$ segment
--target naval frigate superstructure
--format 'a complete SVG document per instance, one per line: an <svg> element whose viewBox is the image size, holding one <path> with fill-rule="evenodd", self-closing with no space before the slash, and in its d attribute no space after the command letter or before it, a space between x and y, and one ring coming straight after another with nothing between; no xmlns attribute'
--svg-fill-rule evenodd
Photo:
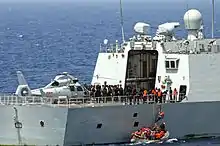
<svg viewBox="0 0 220 146"><path fill-rule="evenodd" d="M188 32L187 38L179 40L175 38L175 29L181 25L177 22L173 22L161 24L157 29L156 36L152 38L148 35L149 31L150 25L139 21L134 27L134 31L138 34L123 43L119 46L117 40L113 48L112 46L107 44L107 40L105 40L98 57L92 81L92 84L99 84L104 85L106 82L111 85L121 84L125 87L131 84L135 85L139 89L143 88L146 89L159 88L163 90L163 91L176 88L179 94L177 101L180 102L175 104L167 103L156 105L138 105L133 113L140 114L140 117L132 119L134 126L138 123L143 124L144 114L149 116L149 113L155 113L155 106L158 107L164 111L166 115L164 119L170 132L170 136L173 137L215 136L219 136L220 133L218 128L210 126L208 123L212 123L211 125L219 124L220 120L216 115L219 108L220 102L218 85L220 81L218 77L220 70L218 66L220 59L220 39L213 38L209 39L205 38L203 31L203 22L201 13L195 9L191 9L184 14L184 20L185 28ZM123 127L123 125L118 124L117 131L121 129L119 127ZM126 119L126 121L132 126L132 122ZM138 109L142 106L147 109Z"/></svg>
<svg viewBox="0 0 220 146"><path fill-rule="evenodd" d="M219 49L220 39L205 39L202 30L202 15L198 10L192 9L187 12L184 17L185 27L188 31L187 39L183 40L176 40L174 36L174 28L178 27L180 23L166 23L159 26L157 32L156 37L152 38L148 34L149 25L141 22L137 23L134 27L137 35L128 41L124 41L121 47L116 44L114 48L103 50L99 53L92 80L92 84L121 84L124 88L128 85L133 84L138 88L144 88L148 89L157 87L166 90L170 88L175 88L179 91L176 103L170 103L169 100L161 104L134 104L130 105L120 102L108 101L114 97L105 97L106 102L97 104L95 98L70 98L62 99L58 98L58 104L53 104L54 98L32 97L26 96L22 97L16 96L1 96L1 103L0 107L1 117L1 124L0 128L2 132L0 139L0 144L56 145L66 145L64 146L87 144L100 144L129 142L130 138L130 133L144 126L152 125L159 110L165 111L165 116L166 126L170 133L171 137L181 138L187 136L219 136L220 127L214 126L220 124L220 118L217 116L220 109L220 101L218 97L219 91L218 86L220 79L217 77L220 72L218 65L220 61Z"/></svg>

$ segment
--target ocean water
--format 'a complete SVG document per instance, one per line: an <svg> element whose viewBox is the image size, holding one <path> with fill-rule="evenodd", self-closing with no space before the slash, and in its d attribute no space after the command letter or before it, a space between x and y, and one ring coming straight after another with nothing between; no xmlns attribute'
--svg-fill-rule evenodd
<svg viewBox="0 0 220 146"><path fill-rule="evenodd" d="M54 78L56 74L66 71L77 77L81 82L90 83L92 78L100 43L106 38L111 42L115 42L115 39L121 41L119 9L119 4L118 0L93 0L72 0L74 1L64 2L59 1L53 2L15 2L0 2L0 81L0 92L15 92L18 84L17 82L16 71L20 70L23 72L28 83L31 88L36 88L44 86ZM205 28L204 32L207 38L211 36L211 5L209 1L205 0L197 0L193 1L187 0L135 0L123 0L124 26L125 34L127 39L133 35L133 25L139 21L148 23L152 26L151 33L153 36L158 25L166 22L177 21L181 23L181 28L178 29L176 33L178 37L185 37L186 33L183 23L183 16L188 8L195 8L199 9L203 16ZM220 145L216 140L203 140L191 142L182 142L174 145L188 146L197 145ZM215 36L220 36L220 11L216 9L215 22ZM216 1L216 8L218 8L220 3Z"/></svg>

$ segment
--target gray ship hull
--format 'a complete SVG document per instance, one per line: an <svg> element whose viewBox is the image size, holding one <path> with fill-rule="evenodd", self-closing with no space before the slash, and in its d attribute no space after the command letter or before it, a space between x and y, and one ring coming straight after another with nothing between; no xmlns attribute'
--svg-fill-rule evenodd
<svg viewBox="0 0 220 146"><path fill-rule="evenodd" d="M78 119L73 122L75 120L71 120L71 124L67 124L66 134L65 139L65 145L85 144L100 143L98 144L107 143L113 143L128 142L130 137L131 132L133 132L143 126L149 126L153 123L156 111L156 106L152 104L145 104L141 105L110 107L90 108L72 110L69 111L73 116L67 115L74 118L77 114ZM161 105L161 109L165 112L165 116L164 120L166 123L167 128L170 132L170 136L174 138L184 138L188 135L192 135L195 134L199 136L219 136L220 128L213 126L214 125L218 125L220 123L220 119L217 115L220 108L220 102L198 102L196 103L179 103L171 104L167 103ZM102 123L102 128L98 129L96 127L98 123ZM139 122L138 127L134 127L134 122ZM137 113L137 117L133 117L134 113ZM68 117L68 122L70 120Z"/></svg>
<svg viewBox="0 0 220 146"><path fill-rule="evenodd" d="M173 104L164 104L163 108L162 108L165 113L165 117L164 120L166 123L167 128L170 132L170 136L173 137L182 138L188 135L208 136L220 136L220 127L216 126L220 123L220 118L218 112L220 108L220 102L218 101L215 101L211 102L197 102Z"/></svg>
<svg viewBox="0 0 220 146"><path fill-rule="evenodd" d="M16 128L15 127L14 116L15 118L15 111L13 107L14 106L7 105L8 106L1 105L0 108L1 120L0 124L1 122L0 130L2 131L0 137L0 144L12 144L16 145L21 144L35 145L33 144L42 145L47 145L45 144L54 145L63 145L64 135L65 137L66 122L68 110L67 108L58 108L38 106L15 106L17 108L19 121L22 123L22 127ZM43 128L40 124L41 121L44 122Z"/></svg>
<svg viewBox="0 0 220 146"><path fill-rule="evenodd" d="M0 140L1 144L25 144L32 145L30 144L43 145L66 145L64 146L87 144L94 144L117 143L128 142L130 137L130 133L144 126L150 126L153 122L159 105L147 104L142 104L140 105L125 105L96 107L74 108L49 107L39 106L16 106L19 120L22 124L22 128L15 128L14 119L15 114L13 106L0 106L1 118L1 123L0 130L4 131L0 136ZM165 112L165 116L164 120L166 123L167 128L170 132L170 137L181 138L190 134L202 134L219 135L220 128L212 125L218 125L220 122L220 118L217 116L220 109L220 102L198 102L196 103L181 103L171 104L167 103L161 105L161 109ZM44 126L40 125L40 121L44 121Z"/></svg>

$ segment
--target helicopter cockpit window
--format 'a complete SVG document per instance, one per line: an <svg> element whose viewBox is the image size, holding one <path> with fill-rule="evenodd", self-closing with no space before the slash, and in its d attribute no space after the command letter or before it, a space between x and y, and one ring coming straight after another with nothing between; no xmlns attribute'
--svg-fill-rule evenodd
<svg viewBox="0 0 220 146"><path fill-rule="evenodd" d="M83 91L82 87L80 86L76 86L78 92L79 91Z"/></svg>
<svg viewBox="0 0 220 146"><path fill-rule="evenodd" d="M59 82L55 81L50 85L55 87L58 86L59 86Z"/></svg>
<svg viewBox="0 0 220 146"><path fill-rule="evenodd" d="M78 79L75 79L71 81L74 83L74 84L78 82Z"/></svg>

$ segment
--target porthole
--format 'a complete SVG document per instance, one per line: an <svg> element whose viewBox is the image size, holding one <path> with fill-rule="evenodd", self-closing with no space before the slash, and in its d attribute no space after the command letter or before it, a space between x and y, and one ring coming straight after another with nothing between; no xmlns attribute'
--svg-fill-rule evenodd
<svg viewBox="0 0 220 146"><path fill-rule="evenodd" d="M133 117L137 117L138 113L135 113L134 112Z"/></svg>
<svg viewBox="0 0 220 146"><path fill-rule="evenodd" d="M44 123L45 125L44 121L41 120L40 122L40 126L43 127L44 127Z"/></svg>
<svg viewBox="0 0 220 146"><path fill-rule="evenodd" d="M100 129L102 126L102 124L97 124L97 127L95 128Z"/></svg>
<svg viewBox="0 0 220 146"><path fill-rule="evenodd" d="M139 123L140 122L134 122L134 127L138 127Z"/></svg>

